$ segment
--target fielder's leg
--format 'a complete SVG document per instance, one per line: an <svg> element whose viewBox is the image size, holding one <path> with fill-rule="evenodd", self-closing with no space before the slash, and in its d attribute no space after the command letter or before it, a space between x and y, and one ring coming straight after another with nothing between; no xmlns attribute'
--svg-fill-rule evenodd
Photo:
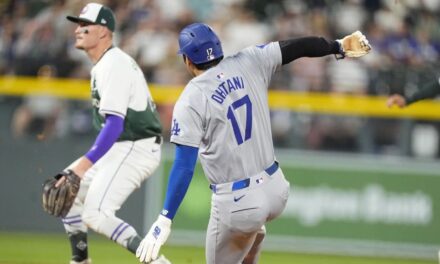
<svg viewBox="0 0 440 264"><path fill-rule="evenodd" d="M115 212L119 210L130 194L141 185L142 181L152 174L159 164L160 158L160 151L151 151L152 147L157 148L157 144L149 143L142 140L134 142L129 141L116 143L102 159L98 161L95 165L97 171L91 184L84 204L83 220L88 227L99 233L104 235L113 241L126 248L131 252L135 253L142 239L137 232L132 226L121 219L115 216Z"/></svg>
<svg viewBox="0 0 440 264"><path fill-rule="evenodd" d="M85 224L82 220L82 215L84 204L85 197L87 193L93 173L93 167L85 176L81 182L79 191L77 196L72 207L66 217L62 219L63 224L67 234L68 234L71 247L71 251L72 255L71 259L71 263L75 264L78 263L82 263L86 264L91 262L88 258L87 228Z"/></svg>
<svg viewBox="0 0 440 264"><path fill-rule="evenodd" d="M107 175L106 170L97 174L89 189L89 193L86 198L83 216L83 220L88 227L126 248L134 254L141 240L136 231L132 226L121 219L115 216L115 212L120 209L121 206L136 187L132 182L126 180L124 176L128 174L129 168L121 164L122 171Z"/></svg>
<svg viewBox="0 0 440 264"><path fill-rule="evenodd" d="M71 264L82 263L89 263L91 259L88 259L88 250L87 237L87 233L83 232L79 232L77 233L68 233L71 246L72 255Z"/></svg>

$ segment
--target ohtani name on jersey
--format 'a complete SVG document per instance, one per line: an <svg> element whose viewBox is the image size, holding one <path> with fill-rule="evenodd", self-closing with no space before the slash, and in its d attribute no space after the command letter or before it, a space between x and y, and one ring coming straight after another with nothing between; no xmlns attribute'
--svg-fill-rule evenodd
<svg viewBox="0 0 440 264"><path fill-rule="evenodd" d="M239 89L244 89L244 82L242 77L241 76L237 76L228 79L220 84L211 96L211 98L215 101L220 104L222 104L226 98L230 93Z"/></svg>

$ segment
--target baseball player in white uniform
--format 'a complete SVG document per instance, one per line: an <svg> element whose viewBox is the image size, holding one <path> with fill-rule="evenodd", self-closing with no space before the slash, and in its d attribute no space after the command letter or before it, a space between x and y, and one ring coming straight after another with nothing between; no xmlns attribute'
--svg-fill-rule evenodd
<svg viewBox="0 0 440 264"><path fill-rule="evenodd" d="M68 16L67 19L78 24L75 32L76 40L75 44L76 48L84 50L95 65L91 71L91 91L93 102L93 122L99 133L94 144L88 152L69 167L82 179L79 192L73 205L66 217L62 219L71 243L72 255L71 264L87 264L91 263L88 253L87 238L87 229L89 228L105 236L134 253L141 240L137 232L130 224L115 216L115 213L134 190L140 187L141 183L151 175L159 165L161 154L161 126L157 112L146 81L142 72L134 60L121 50L113 45L112 36L115 29L115 18L113 12L107 7L100 4L90 3L83 8L79 16ZM163 256L157 263L169 263Z"/></svg>
<svg viewBox="0 0 440 264"><path fill-rule="evenodd" d="M175 106L172 120L171 141L176 144L176 155L170 175L164 207L157 220L141 243L136 254L141 262L148 262L157 258L160 249L169 236L172 221L191 181L198 155L212 192L211 212L206 237L206 264L220 264L257 263L263 239L265 235L265 223L279 216L285 208L290 188L274 155L268 102L268 88L272 76L279 67L301 57L319 57L331 54L345 55L338 41L331 41L318 37L308 37L270 43L247 48L232 56L224 58L220 41L212 29L207 24L195 23L184 28L180 33L179 40L180 53L188 70L194 77L186 86Z"/></svg>

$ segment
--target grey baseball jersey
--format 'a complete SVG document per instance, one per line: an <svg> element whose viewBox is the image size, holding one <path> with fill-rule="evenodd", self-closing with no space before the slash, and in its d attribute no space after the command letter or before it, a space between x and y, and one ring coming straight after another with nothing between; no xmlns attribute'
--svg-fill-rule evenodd
<svg viewBox="0 0 440 264"><path fill-rule="evenodd" d="M252 263L257 263L263 237L265 233L264 224L280 215L285 207L289 191L289 184L285 179L282 171L274 161L275 157L272 139L269 110L267 99L268 94L267 90L272 76L282 61L279 43L271 43L267 45L250 47L233 56L225 58L215 67L192 79L185 88L174 108L171 135L171 141L178 144L198 147L200 160L213 192L210 217L206 237L206 262L210 264L241 264L246 255Z"/></svg>
<svg viewBox="0 0 440 264"><path fill-rule="evenodd" d="M272 139L269 110L267 99L267 88L274 73L282 61L280 48L278 41L265 45L250 47L233 56L226 58L215 67L192 79L185 88L175 106L172 121L171 142L199 148L199 157L206 176L210 183L225 183L249 177L258 174L274 162L274 151Z"/></svg>

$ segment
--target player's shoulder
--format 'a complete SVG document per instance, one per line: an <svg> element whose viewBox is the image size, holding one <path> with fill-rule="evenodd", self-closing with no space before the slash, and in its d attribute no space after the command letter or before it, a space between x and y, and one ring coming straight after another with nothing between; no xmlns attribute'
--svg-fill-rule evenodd
<svg viewBox="0 0 440 264"><path fill-rule="evenodd" d="M275 54L276 49L280 53L279 44L276 43L278 42L271 42L263 44L258 44L246 47L242 49L236 53L227 57L224 59L225 63L225 64L232 63L236 63L236 61L248 61L252 62L259 57L270 57Z"/></svg>
<svg viewBox="0 0 440 264"><path fill-rule="evenodd" d="M275 49L279 49L279 45L278 42L267 42L269 43L258 44L250 46L242 50L242 54L247 54L254 55L257 53L271 52L275 47Z"/></svg>
<svg viewBox="0 0 440 264"><path fill-rule="evenodd" d="M126 72L130 69L132 65L137 65L134 59L129 55L117 47L113 47L106 52L105 56L102 57L102 63L100 60L99 64L101 64L103 68L112 69L117 69L121 71Z"/></svg>
<svg viewBox="0 0 440 264"><path fill-rule="evenodd" d="M199 94L203 93L203 82L204 82L203 78L200 77L202 76L198 76L189 81L182 91L181 96L195 96Z"/></svg>
<svg viewBox="0 0 440 264"><path fill-rule="evenodd" d="M197 101L196 96L197 98L197 91L193 85L192 86L190 81L183 89L175 103L174 108L174 112L178 111L179 112L185 111L192 107L193 103L193 102Z"/></svg>
<svg viewBox="0 0 440 264"><path fill-rule="evenodd" d="M202 83L200 83L201 79L196 77L195 77L187 83L187 84L184 88L179 96L178 100L176 102L176 106L178 105L183 106L181 105L186 106L197 104L201 104L204 100L205 96L205 90L206 90Z"/></svg>
<svg viewBox="0 0 440 264"><path fill-rule="evenodd" d="M129 55L119 48L117 47L113 47L107 51L108 55L109 56L104 56L103 59L107 59L107 61L115 63L115 62L119 63L126 64L130 63L132 59Z"/></svg>

